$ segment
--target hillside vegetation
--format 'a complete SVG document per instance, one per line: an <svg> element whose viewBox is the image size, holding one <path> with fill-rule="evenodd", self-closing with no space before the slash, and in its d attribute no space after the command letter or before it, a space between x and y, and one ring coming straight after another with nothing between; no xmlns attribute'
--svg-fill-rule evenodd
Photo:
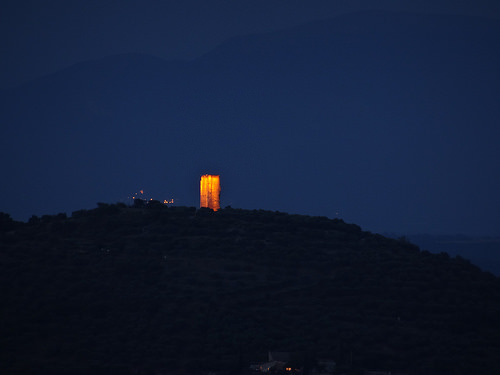
<svg viewBox="0 0 500 375"><path fill-rule="evenodd" d="M459 257L451 258L446 254L433 255L401 239L395 240L361 230L358 226L336 219L295 215L278 212L226 208L219 211L181 207L168 207L154 201L146 205L100 204L95 209L76 211L69 218L64 214L31 218L28 223L14 222L4 213L0 218L0 371L11 374L78 374L179 373L196 374L207 371L242 373L253 363L266 360L268 350L292 351L305 371L318 357L337 361L337 373L357 374L366 369L421 374L492 374L500 368L500 280Z"/></svg>

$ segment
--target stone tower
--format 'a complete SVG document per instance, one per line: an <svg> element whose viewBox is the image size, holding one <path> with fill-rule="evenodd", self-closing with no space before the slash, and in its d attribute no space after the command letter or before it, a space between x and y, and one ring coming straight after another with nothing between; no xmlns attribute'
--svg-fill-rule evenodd
<svg viewBox="0 0 500 375"><path fill-rule="evenodd" d="M200 182L200 207L206 207L216 211L220 209L220 175L202 175Z"/></svg>

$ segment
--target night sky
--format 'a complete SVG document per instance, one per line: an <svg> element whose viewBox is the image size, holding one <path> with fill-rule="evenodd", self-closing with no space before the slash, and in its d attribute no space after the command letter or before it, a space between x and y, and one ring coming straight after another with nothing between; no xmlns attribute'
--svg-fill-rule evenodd
<svg viewBox="0 0 500 375"><path fill-rule="evenodd" d="M3 172L0 209L18 219L94 207L97 201L114 202L126 199L142 188L152 199L174 199L181 205L198 206L197 185L202 173L221 174L222 192L221 205L337 217L375 232L500 235L500 131L498 50L500 23L500 3L487 1L265 1L86 1L16 1L2 7L0 18L2 54L0 76L2 127L6 126L1 144ZM325 53L325 61L332 62L332 71L313 60L322 54L318 35L325 29L347 35L352 14L374 10L436 16L424 35L399 35L385 45L383 36L356 38L335 45L343 60L335 60L335 53ZM433 41L434 30L446 32L447 23L454 24L456 40ZM316 41L304 44L292 50L296 34ZM434 69L432 62L460 60L459 64ZM124 85L128 75L141 76L132 90ZM139 72L142 66L159 80ZM321 22L338 18L338 27L331 23ZM295 82L295 72L307 73ZM356 16L353 22L358 25L364 18Z"/></svg>

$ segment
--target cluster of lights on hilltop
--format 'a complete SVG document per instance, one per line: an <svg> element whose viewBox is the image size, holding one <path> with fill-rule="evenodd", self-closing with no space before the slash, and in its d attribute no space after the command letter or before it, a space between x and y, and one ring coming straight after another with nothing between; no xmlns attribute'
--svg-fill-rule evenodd
<svg viewBox="0 0 500 375"><path fill-rule="evenodd" d="M200 183L200 207L209 208L217 212L220 208L220 194L221 190L220 183L220 175L210 175L206 174L201 176ZM156 201L161 202L166 205L174 204L174 198L168 199L158 200L145 196L143 188L134 194L127 198L133 201L137 200L144 201Z"/></svg>
<svg viewBox="0 0 500 375"><path fill-rule="evenodd" d="M152 201L156 199L146 197L144 194L144 190L141 189L130 197L127 198L134 200L138 199L146 201ZM170 199L165 199L163 200L163 204L167 205L170 204L174 204L174 199L172 198ZM160 202L162 201L160 200L159 200Z"/></svg>

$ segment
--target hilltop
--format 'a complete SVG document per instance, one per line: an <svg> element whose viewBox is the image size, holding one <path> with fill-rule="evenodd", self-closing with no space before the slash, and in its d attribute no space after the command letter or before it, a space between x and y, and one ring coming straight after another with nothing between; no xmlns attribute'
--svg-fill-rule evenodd
<svg viewBox="0 0 500 375"><path fill-rule="evenodd" d="M500 370L500 280L462 258L423 251L404 239L391 239L362 230L359 226L341 220L268 211L226 208L216 212L190 207L169 207L153 201L146 205L100 204L95 209L75 211L69 218L64 214L33 217L26 223L12 221L6 213L0 217L0 281L2 298L0 308L0 368L3 373L16 374L44 373L57 374L199 373L210 371L244 374L250 363L265 361L268 350L295 352L295 361L306 370L319 358L328 358L337 362L337 373L357 374L366 369L419 374L487 374Z"/></svg>

